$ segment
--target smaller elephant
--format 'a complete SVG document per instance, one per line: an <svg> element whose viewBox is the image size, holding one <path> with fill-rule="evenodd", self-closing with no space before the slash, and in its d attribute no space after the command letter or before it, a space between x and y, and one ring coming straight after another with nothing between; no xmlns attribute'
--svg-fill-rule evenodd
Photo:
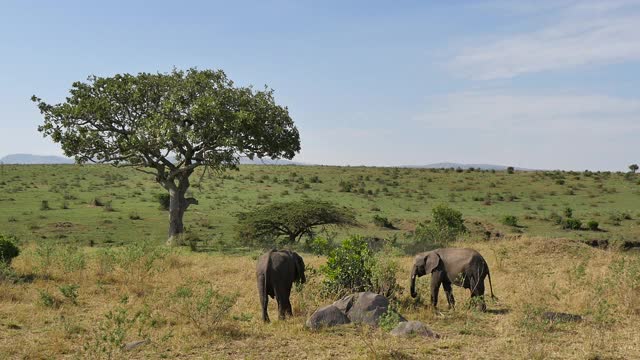
<svg viewBox="0 0 640 360"><path fill-rule="evenodd" d="M437 305L440 285L444 287L449 307L454 308L455 302L451 285L454 284L470 290L472 299L478 297L481 310L486 312L486 305L484 301L484 279L488 275L491 293L491 297L495 299L492 288L491 279L489 268L485 260L476 250L461 248L442 248L416 255L411 274L411 284L410 291L412 297L416 298L415 283L416 278L431 273L431 302L435 309Z"/></svg>
<svg viewBox="0 0 640 360"><path fill-rule="evenodd" d="M302 257L295 252L286 250L278 250L274 249L262 255L258 260L256 273L257 277L257 284L262 310L263 322L270 322L267 309L268 301L268 297L275 298L278 304L279 318L282 321L286 315L293 316L291 305L289 298L293 282L305 283L305 265Z"/></svg>

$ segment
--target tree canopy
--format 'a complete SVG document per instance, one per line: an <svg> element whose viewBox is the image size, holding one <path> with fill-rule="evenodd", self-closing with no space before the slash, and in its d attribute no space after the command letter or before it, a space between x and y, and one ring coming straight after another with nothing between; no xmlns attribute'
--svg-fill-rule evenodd
<svg viewBox="0 0 640 360"><path fill-rule="evenodd" d="M255 242L267 243L275 241L280 237L286 237L282 242L293 243L298 241L305 235L312 235L314 227L326 225L335 225L340 226L356 224L354 213L350 210L325 201L309 199L305 200L282 203L274 203L255 210L238 214L239 223L237 229L239 238L243 241L248 243Z"/></svg>
<svg viewBox="0 0 640 360"><path fill-rule="evenodd" d="M182 218L187 206L198 203L195 199L184 197L190 185L189 176L200 166L219 171L237 168L241 156L291 159L300 149L299 134L286 108L275 103L272 89L257 91L250 87L236 87L222 70L198 70L193 68L185 71L175 69L169 73L118 74L111 77L90 76L86 82L74 82L66 101L52 105L35 96L31 97L44 117L44 123L37 129L45 136L60 144L65 154L74 158L79 163L91 162L134 167L153 176L169 192L171 199L169 237L183 232Z"/></svg>

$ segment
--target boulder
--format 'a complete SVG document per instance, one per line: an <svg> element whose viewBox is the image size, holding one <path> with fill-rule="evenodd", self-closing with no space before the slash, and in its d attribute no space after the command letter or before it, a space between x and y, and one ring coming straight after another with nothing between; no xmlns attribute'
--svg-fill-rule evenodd
<svg viewBox="0 0 640 360"><path fill-rule="evenodd" d="M548 320L554 322L575 322L580 321L582 320L582 316L573 314L557 312L545 312L541 315L544 320Z"/></svg>
<svg viewBox="0 0 640 360"><path fill-rule="evenodd" d="M350 323L349 318L337 307L331 304L318 309L311 316L307 321L306 324L307 327L314 330L318 329L322 327L329 327L344 324Z"/></svg>
<svg viewBox="0 0 640 360"><path fill-rule="evenodd" d="M434 332L430 329L423 323L419 321L401 321L390 333L394 336L419 336L432 338L437 339L441 336Z"/></svg>
<svg viewBox="0 0 640 360"><path fill-rule="evenodd" d="M362 323L374 326L377 326L379 317L387 311L389 306L389 302L384 296L370 292L361 292L349 295L337 301L332 304L345 313L351 322L356 323Z"/></svg>
<svg viewBox="0 0 640 360"><path fill-rule="evenodd" d="M135 341L127 343L123 346L123 350L126 351L130 351L142 346L148 343L148 340L138 340L140 341Z"/></svg>

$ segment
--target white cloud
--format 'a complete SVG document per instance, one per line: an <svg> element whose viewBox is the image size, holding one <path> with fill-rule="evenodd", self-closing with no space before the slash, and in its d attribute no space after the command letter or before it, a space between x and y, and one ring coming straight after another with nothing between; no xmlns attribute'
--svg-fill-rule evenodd
<svg viewBox="0 0 640 360"><path fill-rule="evenodd" d="M519 95L500 93L465 92L429 98L428 109L414 119L430 127L439 128L491 130L496 131L519 131L517 130L548 132L555 131L579 133L599 131L599 132L616 133L640 130L640 100L619 98L602 95L561 95L533 94Z"/></svg>
<svg viewBox="0 0 640 360"><path fill-rule="evenodd" d="M529 32L510 35L489 41L486 45L470 47L459 51L450 64L451 70L466 77L479 80L484 80L515 77L522 74L561 69L569 69L584 66L617 63L640 60L640 1L586 1L562 5L555 10L549 11L549 24ZM527 13L528 9L519 9L518 14ZM513 7L505 11L514 12Z"/></svg>

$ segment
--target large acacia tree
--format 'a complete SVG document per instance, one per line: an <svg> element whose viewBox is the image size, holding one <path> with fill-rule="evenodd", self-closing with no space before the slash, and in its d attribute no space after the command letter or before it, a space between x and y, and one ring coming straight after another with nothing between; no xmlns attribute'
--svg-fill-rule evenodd
<svg viewBox="0 0 640 360"><path fill-rule="evenodd" d="M299 134L286 108L275 103L272 90L257 91L250 87L236 87L223 71L190 69L185 71L175 69L169 73L120 74L110 77L90 76L86 82L74 82L65 102L52 105L35 96L31 97L44 117L44 122L37 130L61 145L65 155L74 157L77 163L107 163L117 166L130 166L154 176L156 180L170 194L168 245L176 244L175 236L184 232L183 215L189 206L197 203L197 199L185 197L190 184L190 177L199 166L216 171L237 168L241 156L291 159L300 149Z"/></svg>

